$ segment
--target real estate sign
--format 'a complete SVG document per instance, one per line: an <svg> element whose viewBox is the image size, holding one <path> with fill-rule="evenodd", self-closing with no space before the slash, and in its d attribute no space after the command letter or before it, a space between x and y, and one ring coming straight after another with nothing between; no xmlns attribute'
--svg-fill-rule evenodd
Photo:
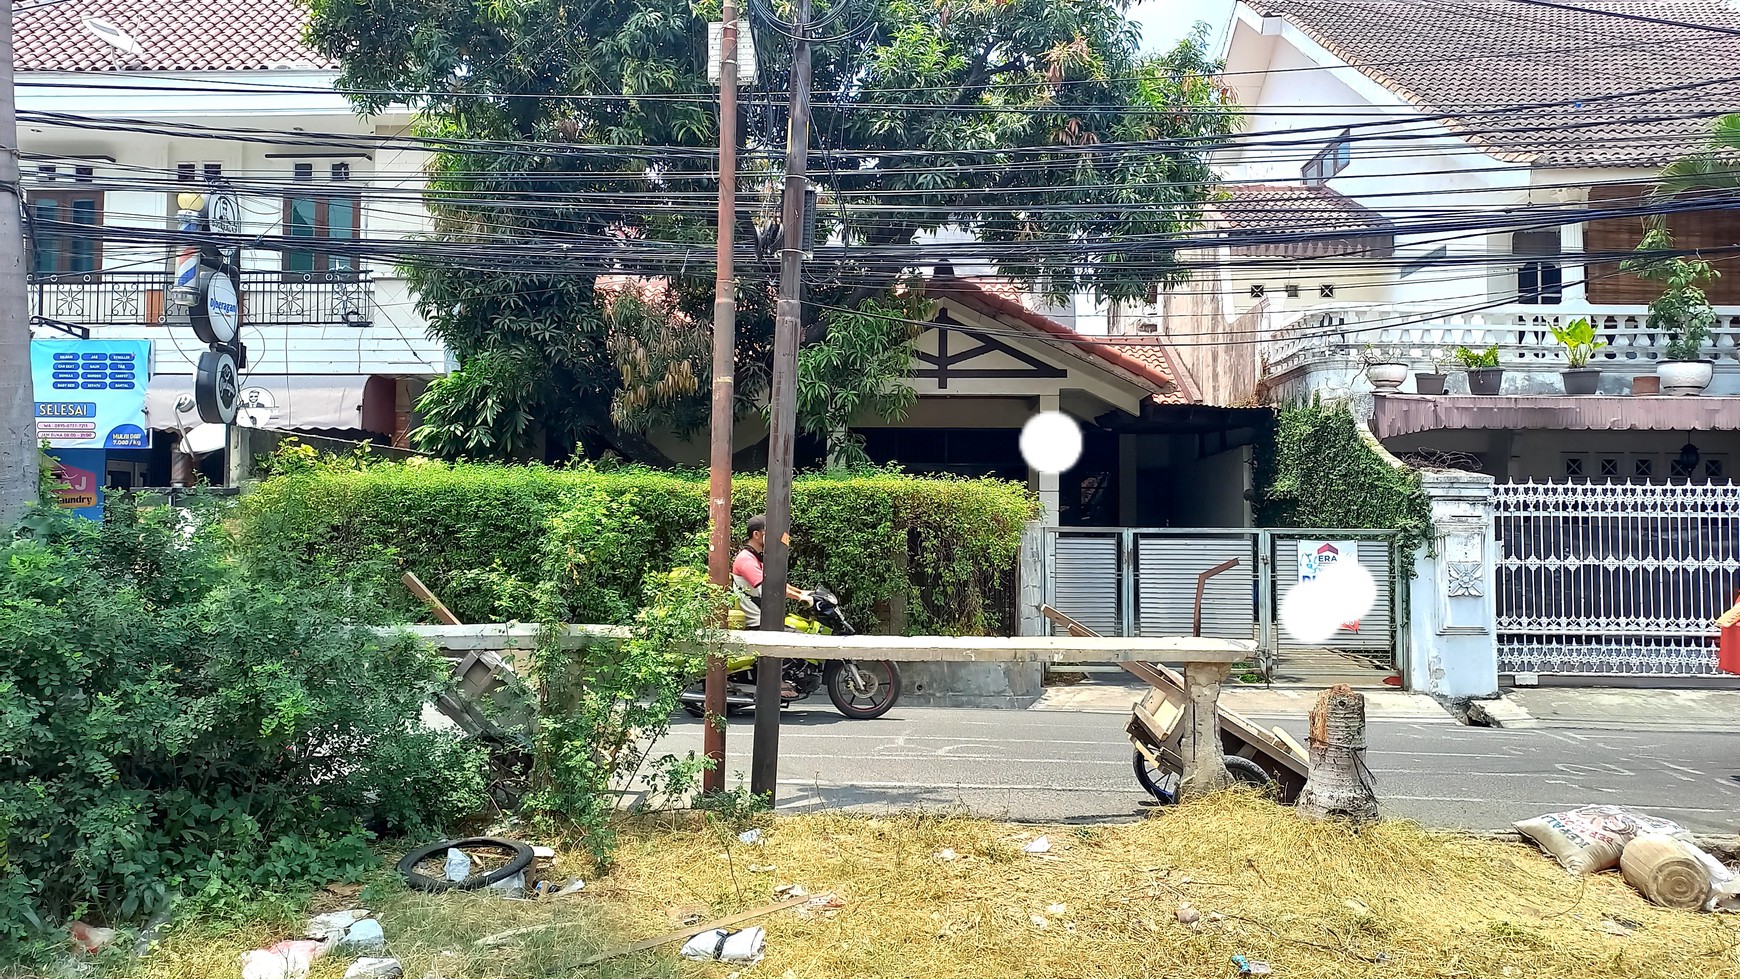
<svg viewBox="0 0 1740 979"><path fill-rule="evenodd" d="M1338 562L1358 563L1358 541L1299 540L1298 544L1298 580L1302 582L1315 580L1323 568ZM1343 623L1341 628L1358 633L1359 629L1359 620Z"/></svg>
<svg viewBox="0 0 1740 979"><path fill-rule="evenodd" d="M150 341L146 340L32 340L30 350L38 438L56 449L133 449L150 447L150 432L146 422L145 399L149 369Z"/></svg>

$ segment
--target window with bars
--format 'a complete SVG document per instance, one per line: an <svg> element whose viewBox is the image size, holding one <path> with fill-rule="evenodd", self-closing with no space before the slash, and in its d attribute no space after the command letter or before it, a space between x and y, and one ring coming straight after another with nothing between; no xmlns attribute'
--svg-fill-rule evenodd
<svg viewBox="0 0 1740 979"><path fill-rule="evenodd" d="M222 164L215 162L183 162L177 164L176 175L177 182L183 183L208 182L215 182L221 179L223 175Z"/></svg>
<svg viewBox="0 0 1740 979"><path fill-rule="evenodd" d="M36 181L26 187L26 202L31 221L31 272L43 275L95 273L100 265L100 242L96 231L83 231L86 227L94 229L101 226L104 202L102 189L95 183L94 170L91 166L75 166L66 172L53 165L41 165L35 173Z"/></svg>
<svg viewBox="0 0 1740 979"><path fill-rule="evenodd" d="M1634 477L1642 479L1652 478L1653 474L1653 460L1646 457L1639 457L1634 460Z"/></svg>
<svg viewBox="0 0 1740 979"><path fill-rule="evenodd" d="M283 222L285 235L293 241L306 240L308 246L285 250L282 269L287 273L344 272L355 269L352 257L335 248L335 243L353 240L360 234L360 201L354 191L344 185L350 181L350 164L341 162L331 163L327 170L328 183L321 185L315 181L315 164L308 162L295 163L293 173L294 183L308 186L293 191L286 197Z"/></svg>
<svg viewBox="0 0 1740 979"><path fill-rule="evenodd" d="M1289 298L1298 298L1300 294L1300 287L1296 284L1290 284L1285 286L1285 295Z"/></svg>
<svg viewBox="0 0 1740 979"><path fill-rule="evenodd" d="M1600 476L1616 478L1620 476L1619 464L1619 460L1615 458L1605 458L1600 461L1599 470Z"/></svg>
<svg viewBox="0 0 1740 979"><path fill-rule="evenodd" d="M1568 457L1564 459L1564 475L1569 478L1583 477L1585 475L1584 466L1584 459L1576 457Z"/></svg>

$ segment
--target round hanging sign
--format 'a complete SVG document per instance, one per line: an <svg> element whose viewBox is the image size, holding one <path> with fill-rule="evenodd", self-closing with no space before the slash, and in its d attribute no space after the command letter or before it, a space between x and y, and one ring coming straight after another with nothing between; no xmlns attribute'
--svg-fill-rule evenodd
<svg viewBox="0 0 1740 979"><path fill-rule="evenodd" d="M190 323L199 339L209 344L231 344L239 334L240 320L239 297L234 278L227 272L206 268L200 270L196 300L189 310Z"/></svg>
<svg viewBox="0 0 1740 979"><path fill-rule="evenodd" d="M240 394L239 375L234 357L226 350L211 349L202 353L196 367L194 390L196 404L202 421L214 424L231 424L236 415Z"/></svg>

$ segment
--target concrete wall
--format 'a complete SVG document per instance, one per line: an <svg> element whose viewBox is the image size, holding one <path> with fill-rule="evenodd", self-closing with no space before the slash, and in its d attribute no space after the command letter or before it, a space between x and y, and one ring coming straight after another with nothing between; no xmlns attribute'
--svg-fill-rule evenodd
<svg viewBox="0 0 1740 979"><path fill-rule="evenodd" d="M1576 459L1581 463L1585 477L1600 478L1603 461L1615 461L1621 478L1635 478L1638 459L1649 459L1652 478L1667 478L1671 464L1689 439L1700 450L1698 477L1706 476L1706 462L1715 461L1720 467L1719 479L1740 476L1740 432L1588 431L1517 431L1453 430L1418 434L1388 439L1384 446L1395 454L1432 450L1469 453L1480 458L1488 475L1510 480L1562 480L1567 477L1566 459Z"/></svg>

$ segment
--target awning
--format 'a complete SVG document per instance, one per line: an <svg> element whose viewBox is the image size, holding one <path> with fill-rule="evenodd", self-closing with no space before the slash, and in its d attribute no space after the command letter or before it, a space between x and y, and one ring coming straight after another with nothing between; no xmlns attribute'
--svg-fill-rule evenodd
<svg viewBox="0 0 1740 979"><path fill-rule="evenodd" d="M1458 429L1499 430L1577 430L1724 431L1740 430L1740 398L1725 397L1531 396L1430 396L1385 394L1374 396L1373 432L1380 440L1425 432Z"/></svg>
<svg viewBox="0 0 1740 979"><path fill-rule="evenodd" d="M254 427L302 431L359 430L390 434L393 428L396 386L393 378L367 375L273 375L249 374L243 380L237 423ZM146 395L146 414L151 427L158 430L180 430L200 423L197 411L177 412L177 404L184 396L191 405L193 392L192 375L158 375L151 376Z"/></svg>

